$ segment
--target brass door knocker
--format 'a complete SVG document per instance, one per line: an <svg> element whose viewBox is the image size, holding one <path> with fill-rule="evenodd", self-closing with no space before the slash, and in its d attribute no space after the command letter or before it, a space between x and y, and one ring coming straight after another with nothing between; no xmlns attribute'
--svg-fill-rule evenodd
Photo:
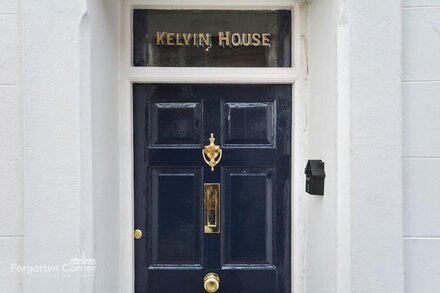
<svg viewBox="0 0 440 293"><path fill-rule="evenodd" d="M214 171L214 167L221 161L222 155L222 150L219 145L215 145L215 139L213 133L211 133L210 142L210 144L205 146L203 150L202 149L202 154L203 158L207 165L211 167L211 171Z"/></svg>

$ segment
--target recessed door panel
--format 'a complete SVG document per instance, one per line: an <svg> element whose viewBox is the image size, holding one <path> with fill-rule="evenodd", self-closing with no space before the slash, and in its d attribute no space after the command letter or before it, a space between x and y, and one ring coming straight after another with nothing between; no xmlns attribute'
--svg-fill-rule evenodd
<svg viewBox="0 0 440 293"><path fill-rule="evenodd" d="M245 145L274 146L276 129L275 112L274 114L275 108L274 102L245 103L227 102L223 104L223 117L224 125L223 129L224 133L224 144L228 146L238 146Z"/></svg>
<svg viewBox="0 0 440 293"><path fill-rule="evenodd" d="M142 230L142 236L138 233L135 242L135 293L199 293L206 292L206 288L216 288L218 293L290 293L291 285L290 243L291 129L291 85L273 85L133 84L133 96L135 229Z"/></svg>
<svg viewBox="0 0 440 293"><path fill-rule="evenodd" d="M269 168L225 168L223 185L225 190L224 202L225 226L223 235L224 265L229 267L255 265L269 266L273 264L273 203L274 199L273 186L273 169Z"/></svg>
<svg viewBox="0 0 440 293"><path fill-rule="evenodd" d="M201 180L199 169L157 169L155 168L151 170L150 208L151 220L151 242L150 244L151 266L162 266L196 264L201 265L201 253L200 212L200 192L199 183Z"/></svg>
<svg viewBox="0 0 440 293"><path fill-rule="evenodd" d="M202 119L201 115L202 111L202 107L200 103L187 103L183 102L157 103L154 102L150 104L150 126L151 144L154 146L171 146L180 147L183 145L201 145Z"/></svg>

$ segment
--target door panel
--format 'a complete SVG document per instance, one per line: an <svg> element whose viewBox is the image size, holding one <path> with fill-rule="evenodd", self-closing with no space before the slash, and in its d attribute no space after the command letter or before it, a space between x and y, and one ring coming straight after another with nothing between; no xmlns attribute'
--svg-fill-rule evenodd
<svg viewBox="0 0 440 293"><path fill-rule="evenodd" d="M275 107L273 102L255 103L243 103L223 102L223 129L224 145L227 146L259 145L264 146L274 146L275 134L276 127L274 127L274 120L275 116L274 111Z"/></svg>
<svg viewBox="0 0 440 293"><path fill-rule="evenodd" d="M172 103L150 103L150 132L151 137L150 141L152 146L165 146L169 147L173 145L180 148L182 145L193 146L201 146L202 122L202 107L200 103L180 103L174 102Z"/></svg>
<svg viewBox="0 0 440 293"><path fill-rule="evenodd" d="M135 283L136 293L185 293L204 292L203 279L208 272L215 272L220 278L220 293L290 293L290 241L291 85L167 85L135 84L133 88L134 132L135 228L143 230L144 236L135 242ZM220 234L204 234L204 198L203 187L205 183L221 183L221 199ZM222 159L212 172L202 158L202 147L208 144L211 132L224 153Z"/></svg>
<svg viewBox="0 0 440 293"><path fill-rule="evenodd" d="M224 266L232 267L236 266L241 267L249 265L261 264L266 265L273 265L273 169L269 168L224 168L223 185L225 190L224 195L224 203L225 227L223 234L223 246Z"/></svg>
<svg viewBox="0 0 440 293"><path fill-rule="evenodd" d="M149 230L151 238L150 246L151 266L197 264L201 266L201 244L202 236L198 228L200 225L200 208L199 199L201 196L199 186L199 182L201 182L201 169L176 169L172 168L162 169L155 168L151 170L150 211L151 217ZM178 193L175 186L179 187Z"/></svg>

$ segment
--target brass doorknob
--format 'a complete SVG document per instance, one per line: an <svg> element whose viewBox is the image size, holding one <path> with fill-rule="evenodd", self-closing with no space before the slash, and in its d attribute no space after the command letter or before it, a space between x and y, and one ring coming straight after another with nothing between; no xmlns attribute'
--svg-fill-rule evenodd
<svg viewBox="0 0 440 293"><path fill-rule="evenodd" d="M138 240L142 238L143 234L141 230L137 229L135 230L134 231L134 238Z"/></svg>
<svg viewBox="0 0 440 293"><path fill-rule="evenodd" d="M209 273L205 276L204 281L204 287L207 292L212 293L216 292L219 288L220 279L218 275L214 273Z"/></svg>

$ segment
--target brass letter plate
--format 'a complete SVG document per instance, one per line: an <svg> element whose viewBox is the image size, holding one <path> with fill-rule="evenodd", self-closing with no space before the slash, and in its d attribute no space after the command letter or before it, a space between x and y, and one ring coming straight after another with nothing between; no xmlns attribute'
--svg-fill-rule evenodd
<svg viewBox="0 0 440 293"><path fill-rule="evenodd" d="M204 183L204 195L205 217L205 221L204 232L207 234L220 233L220 183Z"/></svg>

